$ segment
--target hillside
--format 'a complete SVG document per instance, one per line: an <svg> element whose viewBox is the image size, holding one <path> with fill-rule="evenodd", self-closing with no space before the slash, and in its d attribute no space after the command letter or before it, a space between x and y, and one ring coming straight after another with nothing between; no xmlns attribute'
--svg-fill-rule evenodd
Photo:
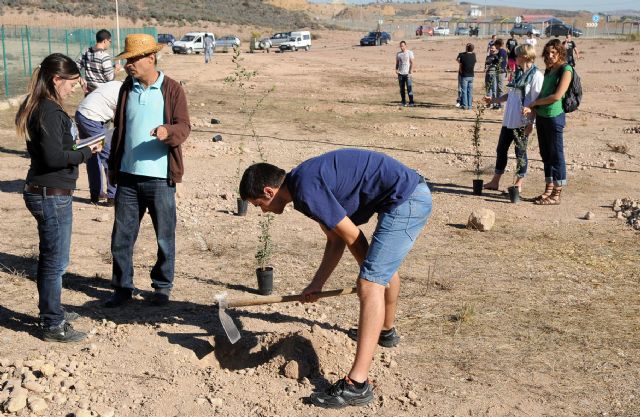
<svg viewBox="0 0 640 417"><path fill-rule="evenodd" d="M214 0L195 1L185 2L167 2L163 0L135 0L119 3L119 11L121 16L130 18L134 22L140 21L154 25L161 25L171 22L180 22L187 24L199 21L279 28L302 27L313 27L318 26L303 12L281 8L260 0ZM34 8L57 13L68 13L75 16L87 15L97 17L115 14L115 2L110 2L83 0L62 3L55 0L5 0L0 7L0 13L7 7L18 10Z"/></svg>

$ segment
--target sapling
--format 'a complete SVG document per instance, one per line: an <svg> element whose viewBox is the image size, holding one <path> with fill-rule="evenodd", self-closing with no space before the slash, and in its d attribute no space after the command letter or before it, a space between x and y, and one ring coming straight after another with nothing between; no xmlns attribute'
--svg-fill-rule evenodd
<svg viewBox="0 0 640 417"><path fill-rule="evenodd" d="M483 119L483 115L486 108L484 104L478 102L475 107L474 114L475 112L475 118L473 127L471 131L472 133L472 142L474 153L474 172L478 180L482 172L481 167L481 163L482 153L480 148L481 142L481 132Z"/></svg>
<svg viewBox="0 0 640 417"><path fill-rule="evenodd" d="M265 270L271 258L273 246L270 231L270 227L273 216L269 213L260 223L260 227L261 231L259 239L261 245L256 252L255 257L259 269L263 271Z"/></svg>

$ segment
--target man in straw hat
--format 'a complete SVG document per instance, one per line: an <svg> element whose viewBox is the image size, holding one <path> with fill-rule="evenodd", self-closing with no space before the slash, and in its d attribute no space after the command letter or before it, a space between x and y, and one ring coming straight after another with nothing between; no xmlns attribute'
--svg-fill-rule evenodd
<svg viewBox="0 0 640 417"><path fill-rule="evenodd" d="M115 199L115 218L112 235L111 249L113 261L112 284L114 292L104 307L119 307L130 301L134 290L132 257L141 219L147 209L152 219L158 243L157 260L151 272L152 286L155 290L151 300L153 305L164 305L168 303L173 283L175 259L175 236L176 218L175 185L181 181L184 170L181 145L187 138L191 130L185 93L180 84L156 69L157 59L156 53L162 49L153 36L145 34L133 34L126 37L124 51L115 59L126 59L125 69L128 75L120 89L114 122L115 126L109 163L109 175L113 184L119 184Z"/></svg>

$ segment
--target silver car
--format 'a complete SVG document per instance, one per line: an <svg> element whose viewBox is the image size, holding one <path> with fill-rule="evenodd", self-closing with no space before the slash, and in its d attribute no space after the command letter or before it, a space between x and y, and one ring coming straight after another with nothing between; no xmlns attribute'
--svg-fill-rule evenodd
<svg viewBox="0 0 640 417"><path fill-rule="evenodd" d="M216 43L216 47L219 48L223 48L227 47L228 48L239 47L241 43L240 39L236 36L232 35L230 36L225 36L217 38Z"/></svg>

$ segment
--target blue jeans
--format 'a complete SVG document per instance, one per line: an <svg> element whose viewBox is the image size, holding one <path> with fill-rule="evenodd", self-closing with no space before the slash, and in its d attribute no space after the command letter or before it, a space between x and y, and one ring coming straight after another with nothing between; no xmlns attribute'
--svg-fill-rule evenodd
<svg viewBox="0 0 640 417"><path fill-rule="evenodd" d="M367 254L361 267L359 277L371 282L386 286L389 282L414 244L417 238L424 227L430 215L432 208L432 200L430 190L425 182L420 182L408 200L399 206L386 212L379 212L377 226L373 234Z"/></svg>
<svg viewBox="0 0 640 417"><path fill-rule="evenodd" d="M133 277L134 273L133 264L133 248L138 235L141 220L148 208L155 230L158 248L156 262L151 271L152 287L159 289L170 289L173 285L175 262L175 238L176 218L175 185L170 185L169 180L135 175L120 172L118 187L115 199L115 219L112 234L111 248L113 260L112 279L112 286L117 289L134 290Z"/></svg>
<svg viewBox="0 0 640 417"><path fill-rule="evenodd" d="M516 139L514 129L510 129L504 126L502 126L496 150L497 158L496 156L495 174L504 174L508 159L508 150L512 142L515 142L515 153L517 159L522 159L523 163L516 174L518 178L523 178L526 176L528 165L527 149L528 141L528 136L524 136L524 137L520 144Z"/></svg>
<svg viewBox="0 0 640 417"><path fill-rule="evenodd" d="M108 160L110 152L111 141L105 141L102 151L98 154L94 154L86 161L87 172L91 198L93 200L97 200L101 194L105 194L110 198L115 198L116 186L110 183L106 174L108 170ZM78 127L79 135L81 139L87 138L105 132L106 128L102 122L91 120L87 118L80 113L76 111L75 118ZM106 193L104 189L105 182L107 186Z"/></svg>
<svg viewBox="0 0 640 417"><path fill-rule="evenodd" d="M538 138L540 153L543 163L546 183L552 183L556 186L563 186L567 184L566 167L563 142L563 132L565 125L565 112L553 118L543 117L539 115L536 116L536 127Z"/></svg>
<svg viewBox="0 0 640 417"><path fill-rule="evenodd" d="M499 81L497 72L491 71L487 71L485 78L485 87L486 95L494 99L498 97L498 85Z"/></svg>
<svg viewBox="0 0 640 417"><path fill-rule="evenodd" d="M64 320L64 311L61 304L62 277L68 265L72 230L72 196L45 196L24 192L23 196L26 206L37 222L39 238L39 255L37 273L37 284L39 299L38 305L41 323L44 328L59 326Z"/></svg>
<svg viewBox="0 0 640 417"><path fill-rule="evenodd" d="M472 109L473 91L473 85L474 77L461 77L461 106L465 109Z"/></svg>
<svg viewBox="0 0 640 417"><path fill-rule="evenodd" d="M458 78L458 93L456 101L458 103L462 103L462 78L463 78L459 73Z"/></svg>
<svg viewBox="0 0 640 417"><path fill-rule="evenodd" d="M408 95L410 104L414 103L413 93L412 86L412 79L410 75L406 75L398 74L398 79L400 88L400 92L402 104L406 104L405 87L406 85L406 91Z"/></svg>

